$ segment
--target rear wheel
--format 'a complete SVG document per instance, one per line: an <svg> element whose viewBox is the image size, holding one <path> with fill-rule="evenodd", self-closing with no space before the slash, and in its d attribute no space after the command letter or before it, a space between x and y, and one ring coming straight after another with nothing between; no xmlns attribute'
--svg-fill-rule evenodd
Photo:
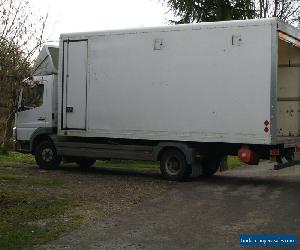
<svg viewBox="0 0 300 250"><path fill-rule="evenodd" d="M160 161L160 166L161 172L164 177L165 178L169 180L175 181L179 181L183 180L189 175L190 171L190 167L187 163L184 154L178 150L174 149L170 149L163 153L163 154Z"/></svg>
<svg viewBox="0 0 300 250"><path fill-rule="evenodd" d="M92 159L83 158L81 159L76 159L76 161L75 161L80 167L84 169L89 168L93 165L95 164L96 160Z"/></svg>
<svg viewBox="0 0 300 250"><path fill-rule="evenodd" d="M55 147L51 141L42 141L36 146L35 151L35 159L38 165L41 169L54 169L58 167L61 161L61 157L57 155L57 153Z"/></svg>
<svg viewBox="0 0 300 250"><path fill-rule="evenodd" d="M220 167L221 162L223 158L219 156L215 156L211 155L210 156L206 156L204 157L202 162L203 170L203 175L207 176L211 176L215 174L218 170Z"/></svg>

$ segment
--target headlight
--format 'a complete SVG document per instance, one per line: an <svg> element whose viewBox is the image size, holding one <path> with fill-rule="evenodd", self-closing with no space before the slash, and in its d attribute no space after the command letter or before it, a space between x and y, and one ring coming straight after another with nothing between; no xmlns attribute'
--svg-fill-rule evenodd
<svg viewBox="0 0 300 250"><path fill-rule="evenodd" d="M15 142L17 138L17 128L15 127L13 127L13 138Z"/></svg>

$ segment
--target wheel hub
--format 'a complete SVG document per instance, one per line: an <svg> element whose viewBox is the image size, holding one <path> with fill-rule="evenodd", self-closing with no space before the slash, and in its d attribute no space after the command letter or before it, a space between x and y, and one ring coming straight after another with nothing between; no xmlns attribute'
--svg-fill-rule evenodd
<svg viewBox="0 0 300 250"><path fill-rule="evenodd" d="M42 155L42 159L46 162L51 162L53 159L54 154L53 150L49 148L45 148L44 150L43 148Z"/></svg>
<svg viewBox="0 0 300 250"><path fill-rule="evenodd" d="M176 175L180 172L181 168L181 165L179 160L175 157L170 157L166 162L166 170L168 173L168 174L172 175Z"/></svg>

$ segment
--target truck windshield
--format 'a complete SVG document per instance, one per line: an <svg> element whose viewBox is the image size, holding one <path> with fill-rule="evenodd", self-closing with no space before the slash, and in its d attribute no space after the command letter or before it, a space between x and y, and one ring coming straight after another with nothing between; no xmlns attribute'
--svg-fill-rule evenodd
<svg viewBox="0 0 300 250"><path fill-rule="evenodd" d="M22 107L30 108L34 108L39 107L43 104L43 99L44 85L40 85L42 84L31 87L33 86L27 86L23 88L22 95Z"/></svg>

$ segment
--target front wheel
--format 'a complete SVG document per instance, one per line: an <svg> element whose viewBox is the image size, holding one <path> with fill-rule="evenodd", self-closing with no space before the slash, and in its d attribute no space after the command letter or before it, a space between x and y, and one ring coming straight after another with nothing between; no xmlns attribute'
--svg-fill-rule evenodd
<svg viewBox="0 0 300 250"><path fill-rule="evenodd" d="M164 177L169 180L176 181L181 181L185 179L188 176L190 172L190 167L187 163L184 155L178 150L174 149L170 149L163 153L163 154L160 161L160 166L161 172Z"/></svg>
<svg viewBox="0 0 300 250"><path fill-rule="evenodd" d="M36 146L35 153L35 159L38 165L41 169L54 169L58 167L61 161L61 157L57 155L57 153L55 147L51 141L42 141Z"/></svg>

